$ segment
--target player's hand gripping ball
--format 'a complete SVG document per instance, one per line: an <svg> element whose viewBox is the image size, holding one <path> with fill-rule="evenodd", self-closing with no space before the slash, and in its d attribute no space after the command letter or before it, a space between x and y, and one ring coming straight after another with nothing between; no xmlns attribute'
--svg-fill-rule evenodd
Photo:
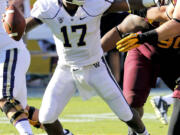
<svg viewBox="0 0 180 135"><path fill-rule="evenodd" d="M116 47L118 51L122 52L126 52L134 48L136 48L140 46L141 44L139 42L138 33L133 33L129 35L117 42L116 45L118 47Z"/></svg>
<svg viewBox="0 0 180 135"><path fill-rule="evenodd" d="M25 19L23 15L19 9L17 9L12 3L11 6L10 4L6 10L5 14L3 16L3 20L2 18L4 28L6 32L7 32L10 37L17 41L19 41L22 37L26 27L26 24Z"/></svg>

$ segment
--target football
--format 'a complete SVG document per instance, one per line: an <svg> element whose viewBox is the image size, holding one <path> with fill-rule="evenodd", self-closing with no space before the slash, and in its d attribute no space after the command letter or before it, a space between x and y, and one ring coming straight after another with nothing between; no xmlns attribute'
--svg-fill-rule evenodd
<svg viewBox="0 0 180 135"><path fill-rule="evenodd" d="M10 4L6 10L5 15L3 19L3 25L5 30L11 38L12 38L17 41L19 41L23 35L24 31L25 31L26 25L25 19L23 15L19 9L17 9L12 3L11 6Z"/></svg>

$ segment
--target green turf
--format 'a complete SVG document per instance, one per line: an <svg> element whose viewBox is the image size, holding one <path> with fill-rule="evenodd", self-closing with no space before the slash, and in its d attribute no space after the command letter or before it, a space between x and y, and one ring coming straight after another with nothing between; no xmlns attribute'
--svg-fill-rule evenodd
<svg viewBox="0 0 180 135"><path fill-rule="evenodd" d="M108 107L100 98L96 97L93 98L87 101L82 101L80 97L73 97L68 104L62 114L60 118L64 127L69 129L76 135L127 135L127 127L124 123L117 119L117 118ZM148 100L145 106L145 111L146 115L143 119L148 130L151 134L152 135L166 135L168 127L169 126L165 125L161 124L159 120L152 118L147 118L150 114L150 117L155 117L153 109ZM9 123L5 124L1 122L0 123L0 135L14 135L18 134L15 128L10 124ZM28 104L39 108L41 103L41 99L37 98L29 99L28 100ZM42 133L46 133L42 130L33 128L33 131L35 135ZM0 121L7 121L6 119L4 120L5 115L3 115L0 111ZM171 107L169 112L169 116L172 111L172 107ZM108 116L110 118L104 118L104 116Z"/></svg>

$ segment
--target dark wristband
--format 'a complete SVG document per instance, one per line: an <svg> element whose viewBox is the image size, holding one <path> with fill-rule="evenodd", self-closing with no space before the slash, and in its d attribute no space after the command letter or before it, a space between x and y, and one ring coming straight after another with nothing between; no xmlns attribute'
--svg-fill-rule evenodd
<svg viewBox="0 0 180 135"><path fill-rule="evenodd" d="M151 31L146 32L138 35L139 43L143 44L144 43L146 42L152 45L154 45L158 43L158 34L155 30L151 30Z"/></svg>
<svg viewBox="0 0 180 135"><path fill-rule="evenodd" d="M118 32L120 38L122 39L122 37L121 33L118 28L117 26L115 27L117 32Z"/></svg>

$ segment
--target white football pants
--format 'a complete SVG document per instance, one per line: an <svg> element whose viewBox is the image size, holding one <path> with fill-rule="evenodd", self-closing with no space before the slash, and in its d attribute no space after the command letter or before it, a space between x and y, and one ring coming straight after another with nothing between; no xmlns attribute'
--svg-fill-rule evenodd
<svg viewBox="0 0 180 135"><path fill-rule="evenodd" d="M51 80L50 81L43 97L42 104L40 108L39 119L41 123L52 123L56 120L57 120L59 115L63 110L66 105L77 89L79 90L81 96L82 96L86 99L90 98L93 94L97 94L108 104L111 109L120 119L124 121L128 121L132 119L133 115L130 108L125 99L123 96L122 91L115 80L107 66L104 60L101 61L96 63L82 68L71 68L67 66L62 66L58 65Z"/></svg>
<svg viewBox="0 0 180 135"><path fill-rule="evenodd" d="M0 51L0 99L10 97L8 98L13 98L19 101L21 101L20 102L24 109L25 108L27 104L27 96L26 77L26 73L29 67L30 63L30 56L29 51L24 47L20 47L22 48L14 48L7 50Z"/></svg>

